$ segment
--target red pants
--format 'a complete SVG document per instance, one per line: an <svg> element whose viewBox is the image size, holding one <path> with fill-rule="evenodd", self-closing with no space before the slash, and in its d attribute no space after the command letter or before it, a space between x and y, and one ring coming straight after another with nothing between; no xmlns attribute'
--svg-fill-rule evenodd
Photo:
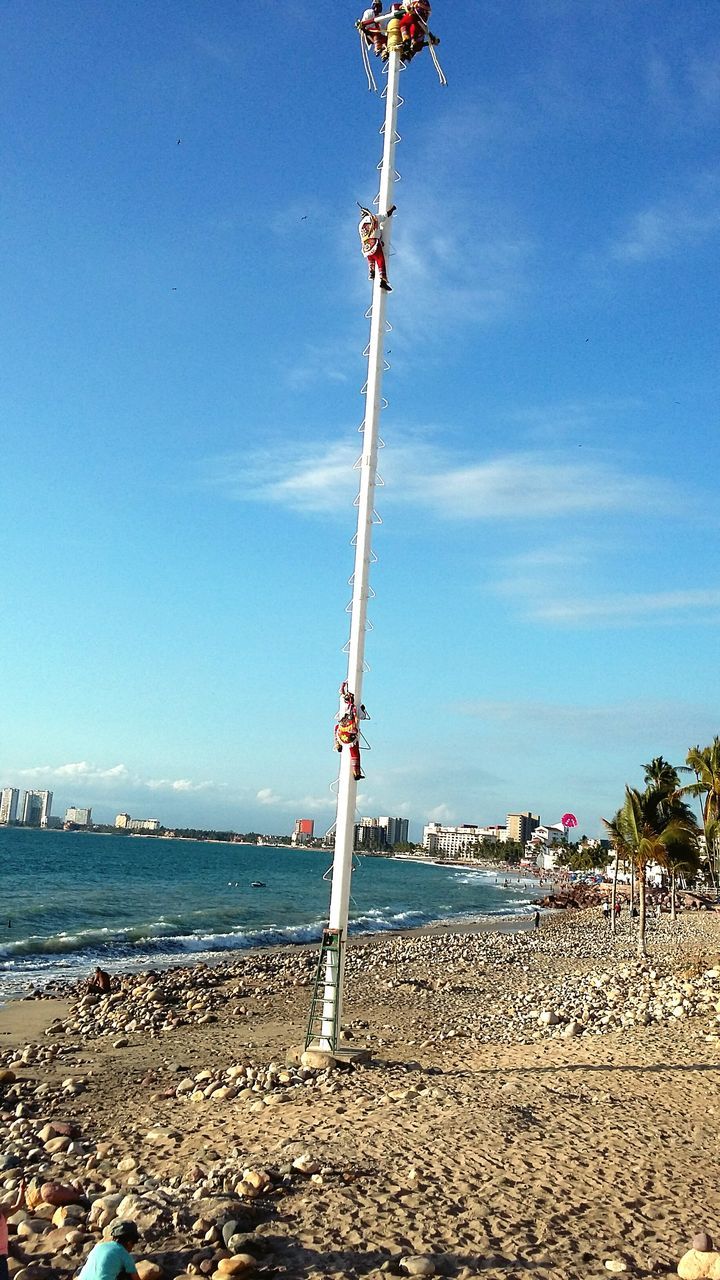
<svg viewBox="0 0 720 1280"><path fill-rule="evenodd" d="M379 272L381 279L386 279L386 266L384 252L382 247L378 247L375 253L368 255L367 260L370 273L374 276L376 268Z"/></svg>
<svg viewBox="0 0 720 1280"><path fill-rule="evenodd" d="M380 27L375 24L368 24L362 28L366 41L372 45L376 54L379 54L384 48L386 44L386 38L385 34Z"/></svg>

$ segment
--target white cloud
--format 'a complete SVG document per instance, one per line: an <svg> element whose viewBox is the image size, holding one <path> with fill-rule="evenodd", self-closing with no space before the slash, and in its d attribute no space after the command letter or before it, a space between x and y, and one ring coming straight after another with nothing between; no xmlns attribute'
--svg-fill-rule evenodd
<svg viewBox="0 0 720 1280"><path fill-rule="evenodd" d="M507 701L483 699L468 700L458 705L458 713L484 721L487 732L507 744L509 734L516 733L519 741L548 741L548 734L555 743L568 739L596 747L616 748L619 744L640 743L686 738L688 742L716 733L714 711L682 701L638 698L615 703L596 704L558 703L530 700Z"/></svg>
<svg viewBox="0 0 720 1280"><path fill-rule="evenodd" d="M427 822L436 822L445 823L449 821L452 816L452 811L448 805L444 803L440 803L428 811Z"/></svg>
<svg viewBox="0 0 720 1280"><path fill-rule="evenodd" d="M404 335L425 332L430 314L434 336L447 336L458 324L488 326L498 323L526 295L529 285L529 265L535 249L530 238L513 225L512 217L493 208L484 212L470 202L455 198L450 208L446 190L431 197L424 191L421 209L403 209L393 233L394 250L389 265L390 277L402 290L402 317L398 321L396 342L404 343Z"/></svg>
<svg viewBox="0 0 720 1280"><path fill-rule="evenodd" d="M272 807L292 812L297 816L317 810L334 810L336 803L336 797L328 791L327 796L319 797L307 794L301 797L289 797L278 794L270 787L263 787L256 792L255 798L263 807Z"/></svg>
<svg viewBox="0 0 720 1280"><path fill-rule="evenodd" d="M419 504L423 500L439 514L455 519L532 519L562 516L573 513L659 507L660 499L657 483L626 471L603 459L589 456L581 461L568 460L566 454L529 452L508 454L486 461L436 472L425 492L424 476L411 477L410 485L415 487L414 497Z"/></svg>
<svg viewBox="0 0 720 1280"><path fill-rule="evenodd" d="M277 806L283 803L280 797L273 792L271 788L267 787L257 791L256 795L256 799L262 806Z"/></svg>
<svg viewBox="0 0 720 1280"><path fill-rule="evenodd" d="M594 590L590 595L588 586L594 570L604 551L627 558L628 544L615 542L610 532L591 542L580 537L558 545L538 546L501 562L501 574L491 585L495 593L508 599L531 621L566 627L634 627L643 625L714 624L720 621L720 588L698 588L684 585L675 590L647 591Z"/></svg>
<svg viewBox="0 0 720 1280"><path fill-rule="evenodd" d="M139 781L139 785L143 785L152 790L170 790L178 793L189 792L196 792L208 790L214 790L224 785L208 781L195 783L188 779L151 779L143 783Z"/></svg>
<svg viewBox="0 0 720 1280"><path fill-rule="evenodd" d="M125 764L119 764L105 768L83 761L54 766L52 765L40 766L15 771L16 776L30 780L44 780L47 784L76 782L104 789L110 784L121 784L129 790L145 788L154 791L166 790L178 793L193 792L216 789L220 785L211 781L195 782L189 779L146 779L137 774L133 774Z"/></svg>
<svg viewBox="0 0 720 1280"><path fill-rule="evenodd" d="M482 461L460 460L428 441L428 433L419 432L412 438L395 431L392 448L380 453L379 466L387 486L382 493L383 503L400 503L431 511L439 518L449 520L533 520L596 511L647 511L663 509L674 488L669 482L637 473L627 464L589 448L582 457L568 457L567 450L529 450L502 454ZM228 454L206 466L206 482L235 500L268 502L311 514L344 511L358 490L358 479L352 467L363 447L359 434L357 445L308 443L293 450L281 445L248 456Z"/></svg>
<svg viewBox="0 0 720 1280"><path fill-rule="evenodd" d="M655 621L720 622L720 589L695 588L682 590L648 593L615 594L585 599L545 602L534 607L533 613L536 618L553 622L584 623L622 623L639 625Z"/></svg>
<svg viewBox="0 0 720 1280"><path fill-rule="evenodd" d="M124 780L129 778L129 771L125 765L120 764L107 768L100 768L85 761L79 761L58 766L46 765L17 771L18 776L37 779L41 778L73 781L75 779L85 782L98 782Z"/></svg>
<svg viewBox="0 0 720 1280"><path fill-rule="evenodd" d="M674 253L703 243L720 231L720 176L708 172L694 182L683 192L677 193L637 213L625 231L610 248L610 256L616 260L628 262L641 262L670 256Z"/></svg>

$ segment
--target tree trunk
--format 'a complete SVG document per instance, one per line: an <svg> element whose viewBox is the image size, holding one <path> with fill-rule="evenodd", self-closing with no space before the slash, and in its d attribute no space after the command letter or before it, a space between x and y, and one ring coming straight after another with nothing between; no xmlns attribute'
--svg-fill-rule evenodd
<svg viewBox="0 0 720 1280"><path fill-rule="evenodd" d="M616 914L617 886L619 867L619 852L616 848L614 862L611 895L611 929L614 936L616 933Z"/></svg>
<svg viewBox="0 0 720 1280"><path fill-rule="evenodd" d="M676 872L671 871L670 883L671 903L671 920L675 921L677 917L676 904Z"/></svg>
<svg viewBox="0 0 720 1280"><path fill-rule="evenodd" d="M637 877L639 912L637 946L638 954L642 956L646 956L645 932L646 934L646 892L645 867L643 866L638 868L638 879Z"/></svg>

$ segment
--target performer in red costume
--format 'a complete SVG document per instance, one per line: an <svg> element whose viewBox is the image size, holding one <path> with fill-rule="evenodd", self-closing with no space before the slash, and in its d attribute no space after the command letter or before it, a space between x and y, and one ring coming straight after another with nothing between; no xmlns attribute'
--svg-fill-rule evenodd
<svg viewBox="0 0 720 1280"><path fill-rule="evenodd" d="M343 747L347 747L350 754L352 772L355 780L361 780L364 776L361 767L359 741L360 734L359 727L359 720L367 718L366 708L361 704L358 712L354 696L349 690L346 681L340 687L340 708L334 731L335 749L342 753Z"/></svg>
<svg viewBox="0 0 720 1280"><path fill-rule="evenodd" d="M405 11L400 20L400 27L403 46L403 60L407 61L424 47L431 7L429 0L410 0L405 6Z"/></svg>
<svg viewBox="0 0 720 1280"><path fill-rule="evenodd" d="M382 232L385 220L394 214L396 206L392 205L389 209L385 218L380 219L369 210L361 206L361 219L358 226L358 231L360 236L362 253L368 262L369 278L373 282L377 271L380 278L380 287L388 293L392 290L387 278L387 270L382 237Z"/></svg>

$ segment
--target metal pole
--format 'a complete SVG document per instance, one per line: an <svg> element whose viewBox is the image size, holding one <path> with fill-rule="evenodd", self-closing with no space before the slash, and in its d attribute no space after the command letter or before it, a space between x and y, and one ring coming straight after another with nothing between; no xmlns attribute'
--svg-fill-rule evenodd
<svg viewBox="0 0 720 1280"><path fill-rule="evenodd" d="M348 688L354 695L358 710L361 704L371 553L380 415L382 408L382 387L387 293L380 288L380 275L376 270L373 290L362 455L360 465L360 487L357 502L358 510L347 675ZM322 1030L319 1047L334 1052L341 1025L344 964L353 852L357 783L352 774L349 750L341 751L329 926L340 933L340 948L337 956L328 957L323 1008ZM394 50L388 57L383 151L377 216L384 219L391 204L395 175L394 157L397 138L398 85L400 70L400 56ZM383 237L385 257L389 259L392 221L390 217L384 224Z"/></svg>

